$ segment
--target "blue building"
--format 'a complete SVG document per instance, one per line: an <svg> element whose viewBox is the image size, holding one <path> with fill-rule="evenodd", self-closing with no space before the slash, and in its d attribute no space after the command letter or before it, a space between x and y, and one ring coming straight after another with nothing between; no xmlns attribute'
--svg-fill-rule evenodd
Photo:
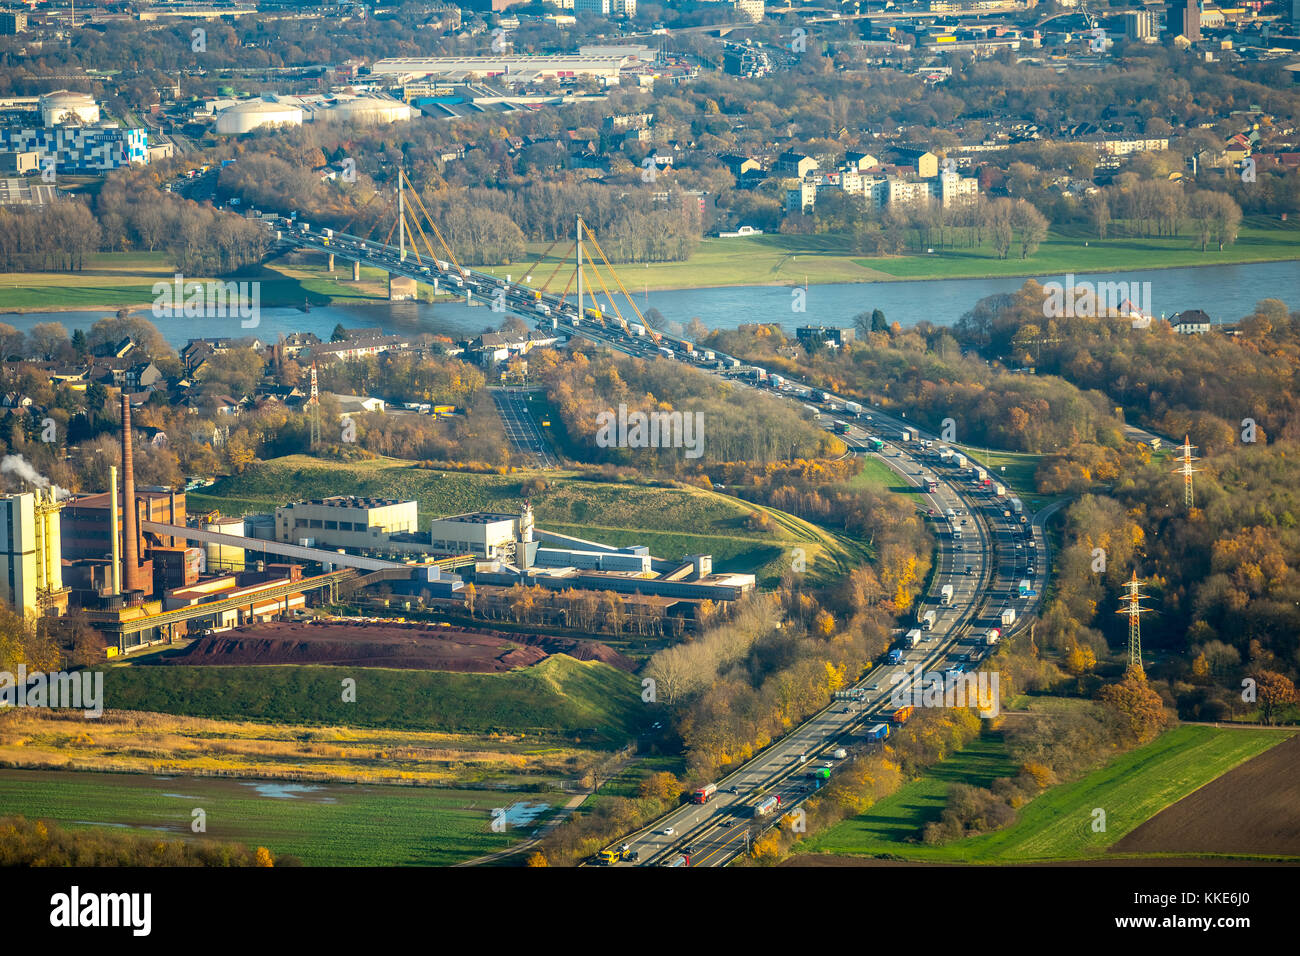
<svg viewBox="0 0 1300 956"><path fill-rule="evenodd" d="M37 151L44 159L53 157L57 173L90 173L105 172L134 163L148 163L148 131L140 127L127 129L94 125L61 125L49 127L28 127L16 126L0 127L0 151Z"/></svg>

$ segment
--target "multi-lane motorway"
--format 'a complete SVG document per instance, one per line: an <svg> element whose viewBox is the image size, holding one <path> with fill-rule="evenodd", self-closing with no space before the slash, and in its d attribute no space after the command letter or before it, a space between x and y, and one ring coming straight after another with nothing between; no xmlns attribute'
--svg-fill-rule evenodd
<svg viewBox="0 0 1300 956"><path fill-rule="evenodd" d="M1001 626L1001 610L1014 607L1020 620L1035 607L1046 576L1045 562L1034 557L1047 547L1040 530L1034 530L1035 547L1030 548L1018 516L1007 516L1008 504L938 460L937 442L926 450L921 443L934 437L921 434L912 442L899 441L904 425L891 417L874 413L870 422L854 422L844 438L856 454L875 455L897 473L908 486L916 487L924 510L934 512L936 525L950 526L943 518L951 508L964 533L959 541L947 530L940 532L932 586L916 612L936 611L935 625L898 665L878 665L854 686L863 692L862 700L838 700L723 780L707 804L686 804L625 840L634 859L617 865L656 865L688 854L691 866L721 866L743 853L757 832L781 814L796 808L814 790L809 771L838 763L828 755L839 747L855 752L877 745L867 741L864 731L892 713L894 687L910 688L917 665L926 674L976 662L988 651L980 642L988 630ZM780 810L756 820L752 808L772 796L780 797ZM880 452L870 452L865 441L870 434L888 442ZM1035 597L1020 598L1019 580L1031 578ZM953 587L952 603L944 606L937 597L945 583ZM937 479L938 491L926 493L926 480Z"/></svg>

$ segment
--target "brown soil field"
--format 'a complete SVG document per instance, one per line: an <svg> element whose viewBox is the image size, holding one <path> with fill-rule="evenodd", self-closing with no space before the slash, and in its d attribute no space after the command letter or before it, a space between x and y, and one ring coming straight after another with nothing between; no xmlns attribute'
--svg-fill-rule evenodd
<svg viewBox="0 0 1300 956"><path fill-rule="evenodd" d="M606 645L596 642L557 637L395 622L276 622L252 625L198 639L183 654L170 658L166 663L178 665L344 665L490 673L497 673L532 666L554 654L566 654L579 660L598 660L632 673L635 664Z"/></svg>
<svg viewBox="0 0 1300 956"><path fill-rule="evenodd" d="M1300 736L1294 736L1195 791L1148 820L1111 846L1110 853L1245 853L1300 857Z"/></svg>

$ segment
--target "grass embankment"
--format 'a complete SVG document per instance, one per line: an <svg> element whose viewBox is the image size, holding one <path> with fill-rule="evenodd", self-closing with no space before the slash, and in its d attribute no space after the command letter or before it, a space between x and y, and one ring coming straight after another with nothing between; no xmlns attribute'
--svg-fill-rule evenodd
<svg viewBox="0 0 1300 956"><path fill-rule="evenodd" d="M511 806L518 797L492 792L399 787L328 785L316 789L279 791L285 796L270 796L247 781L23 770L0 770L0 803L7 813L53 820L68 828L103 825L267 847L276 857L290 853L309 865L340 866L448 865L505 848L529 835L537 823L508 827L500 834L491 831L492 809ZM194 809L203 809L207 832L195 835L191 829Z"/></svg>
<svg viewBox="0 0 1300 956"><path fill-rule="evenodd" d="M1049 789L1021 809L1018 821L1004 829L935 847L917 843L924 825L938 819L953 783L987 786L994 777L1013 775L1015 768L999 736L986 736L874 806L869 812L843 822L809 840L805 852L860 856L891 855L908 859L947 863L1010 863L1093 858L1150 817L1252 757L1285 740L1289 734L1270 730L1224 729L1202 726L1179 726L1145 746L1122 755L1078 781ZM1095 808L1106 811L1106 831L1092 831Z"/></svg>
<svg viewBox="0 0 1300 956"><path fill-rule="evenodd" d="M460 734L334 726L328 727L217 720L160 714L111 711L93 722L57 711L26 709L0 715L0 765L31 768L303 780L307 781L421 785L523 785L542 788L584 773L597 759L597 751L576 747L545 734Z"/></svg>
<svg viewBox="0 0 1300 956"><path fill-rule="evenodd" d="M460 733L536 733L592 745L620 746L635 733L636 721L643 714L639 682L630 675L597 661L582 662L557 654L532 667L497 675L332 666L122 666L109 668L105 676L104 700L114 710L144 711L202 717L326 725L395 728ZM344 702L342 680L355 679L355 702Z"/></svg>
<svg viewBox="0 0 1300 956"><path fill-rule="evenodd" d="M583 480L577 472L520 472L508 475L426 470L392 458L354 463L329 462L307 456L292 456L254 465L241 475L222 480L200 493L186 496L190 512L218 508L229 515L271 510L287 501L345 493L417 500L424 528L433 517L473 511L517 511L525 498L521 484L539 474L551 484L548 490L532 499L539 527L617 545L644 544L657 556L673 560L694 553L712 553L716 571L755 573L761 585L776 581L788 565L793 548L804 548L810 572L818 580L838 577L867 559L866 547L785 513L694 487L670 487ZM766 513L772 520L772 529L760 532L746 527L752 512Z"/></svg>

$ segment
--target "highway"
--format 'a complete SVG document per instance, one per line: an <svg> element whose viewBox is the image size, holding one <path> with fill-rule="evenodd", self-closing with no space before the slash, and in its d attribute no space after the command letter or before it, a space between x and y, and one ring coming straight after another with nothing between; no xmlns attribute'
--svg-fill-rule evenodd
<svg viewBox="0 0 1300 956"><path fill-rule="evenodd" d="M1033 529L1035 546L1030 549L1018 516L1008 516L1006 502L985 489L977 490L954 467L938 462L938 442L925 449L921 442L935 440L921 433L915 442L897 441L906 425L895 418L873 412L871 422L854 422L844 438L856 454L874 455L898 474L907 485L915 487L923 509L933 512L936 525L947 526L941 519L950 508L964 525L962 541L940 531L931 588L916 610L918 615L934 609L938 620L916 648L905 652L901 664L879 664L853 686L865 695L861 701L839 699L720 782L717 793L704 805L686 804L624 840L637 859L616 865L655 865L689 851L690 866L722 866L744 852L752 839L782 814L794 809L816 789L809 772L840 763L827 755L842 746L852 755L880 745L866 740L865 729L885 721L896 681L904 690L911 685L910 674L918 664L927 673L978 662L988 650L978 642L989 629L1001 627L1001 609L1014 607L1019 622L1036 608L1046 577L1046 568L1032 556L1046 548L1041 529ZM780 797L780 810L756 820L752 808L770 796ZM954 586L953 604L944 607L936 596L945 583ZM869 434L889 441L880 452L869 451L866 442ZM1032 579L1031 597L1020 598L1018 582L1027 577ZM938 492L926 493L924 483L930 478L938 479Z"/></svg>
<svg viewBox="0 0 1300 956"><path fill-rule="evenodd" d="M837 700L721 781L707 804L685 804L625 840L630 858L614 866L663 864L687 855L692 866L724 866L745 850L749 841L816 791L812 771L839 763L828 754L842 746L850 755L881 744L867 740L865 731L893 714L893 690L910 688L917 665L926 674L976 666L989 651L982 639L994 627L1013 634L1036 610L1047 580L1046 542L1042 528L1029 514L1014 514L1009 500L994 494L995 474L984 484L973 475L975 460L962 468L940 458L941 442L904 420L869 407L850 413L845 400L788 378L768 379L767 393L814 409L824 427L838 431L853 454L877 457L917 492L918 506L932 524L938 542L930 588L897 637L917 626L926 612L935 612L933 630L922 630L922 641L903 652L901 662L875 666L850 689L855 699ZM654 332L642 336L623 325L593 319L572 301L436 259L403 258L396 247L312 229L308 224L279 220L276 237L284 243L361 262L499 305L497 310L526 317L544 327L586 337L634 357L677 359L731 379L738 387L759 389L766 373L744 368L732 357L697 350L683 339ZM519 394L506 390L493 392L517 446L544 455L545 441L527 427L531 420ZM753 808L773 796L780 798L779 809L756 819ZM1015 610L1015 624L1002 628L1002 611ZM944 604L939 597L945 584L953 588L951 603ZM1031 584L1024 595L1018 583L1027 579ZM925 490L928 480L937 482L935 492ZM872 437L884 444L873 449Z"/></svg>

